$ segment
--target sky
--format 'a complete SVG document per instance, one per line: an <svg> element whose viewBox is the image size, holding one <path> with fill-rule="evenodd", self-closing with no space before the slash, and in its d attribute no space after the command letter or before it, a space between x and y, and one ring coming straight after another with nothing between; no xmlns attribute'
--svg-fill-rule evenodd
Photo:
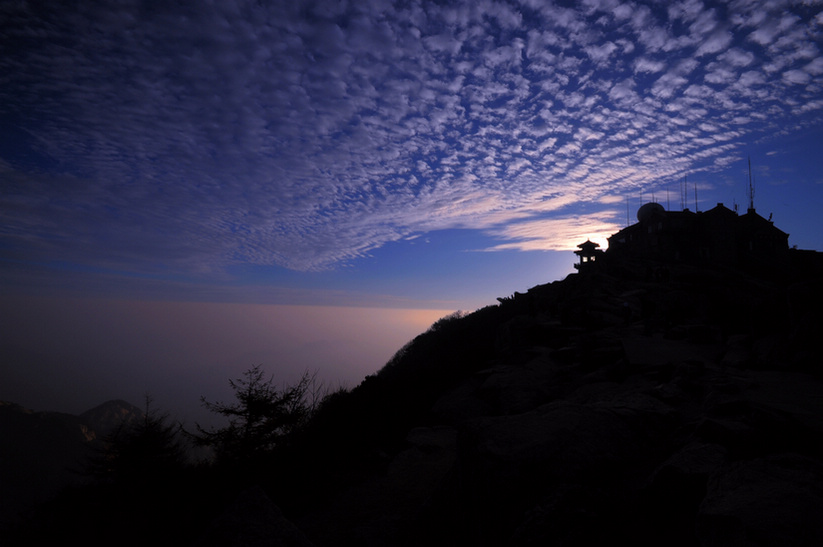
<svg viewBox="0 0 823 547"><path fill-rule="evenodd" d="M0 397L41 409L81 410L95 400L155 393L158 403L184 415L200 395L225 399L227 379L258 363L285 382L311 367L330 384L354 385L384 364L393 352L444 314L494 305L496 298L565 277L572 269L574 246L589 238L606 247L606 237L634 221L637 207L653 199L670 209L748 206L748 159L752 166L756 209L789 235L790 245L823 251L823 53L823 1L733 0L728 2L506 1L124 2L0 3Z"/></svg>

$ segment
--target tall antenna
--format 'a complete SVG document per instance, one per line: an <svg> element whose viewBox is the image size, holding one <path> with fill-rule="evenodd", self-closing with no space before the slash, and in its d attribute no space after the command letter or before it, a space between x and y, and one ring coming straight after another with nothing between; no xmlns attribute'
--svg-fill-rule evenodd
<svg viewBox="0 0 823 547"><path fill-rule="evenodd" d="M630 224L629 202L629 197L630 196L626 195L626 226L628 227Z"/></svg>
<svg viewBox="0 0 823 547"><path fill-rule="evenodd" d="M748 190L747 195L749 203L748 207L749 211L755 211L754 204L755 188L752 173L750 155L748 158Z"/></svg>
<svg viewBox="0 0 823 547"><path fill-rule="evenodd" d="M698 184L694 183L694 196L695 208L695 212L699 212L698 208L697 191L697 185Z"/></svg>

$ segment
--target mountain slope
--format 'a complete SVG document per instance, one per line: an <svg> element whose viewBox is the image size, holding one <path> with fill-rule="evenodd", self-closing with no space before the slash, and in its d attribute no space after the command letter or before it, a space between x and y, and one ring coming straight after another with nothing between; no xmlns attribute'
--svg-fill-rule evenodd
<svg viewBox="0 0 823 547"><path fill-rule="evenodd" d="M823 507L823 455L816 441L823 437L823 364L817 338L820 327L821 288L810 281L792 283L759 279L736 271L682 267L648 282L643 274L612 276L602 272L575 276L500 300L502 305L444 321L403 349L385 368L319 414L311 447L314 471L327 470L318 483L337 483L320 503L292 511L297 524L316 545L448 545L457 542L491 545L628 543L641 545L818 544L823 538L823 527L816 516Z"/></svg>
<svg viewBox="0 0 823 547"><path fill-rule="evenodd" d="M823 539L823 449L823 358L818 340L822 325L823 293L816 276L771 279L733 270L624 261L615 269L595 269L500 299L500 305L444 318L399 351L384 368L350 391L338 391L324 401L304 431L268 456L241 466L191 467L153 481L90 488L55 503L31 529L51 525L43 537L89 539L83 515L98 514L101 544L113 537L139 544L154 541L160 530L178 544L219 545L255 537L258 542L318 546L577 545L608 544L708 546L745 545L819 545ZM112 403L83 416L105 423L124 406Z"/></svg>

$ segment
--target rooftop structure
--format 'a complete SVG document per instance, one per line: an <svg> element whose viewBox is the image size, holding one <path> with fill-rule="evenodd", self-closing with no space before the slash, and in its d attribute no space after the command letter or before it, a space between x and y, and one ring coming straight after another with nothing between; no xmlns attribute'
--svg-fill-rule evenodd
<svg viewBox="0 0 823 547"><path fill-rule="evenodd" d="M587 239L587 241L576 246L581 250L575 251L573 252L579 256L579 263L574 265L575 269L580 271L584 271L588 268L594 265L598 257L603 254L603 250L597 249L600 245Z"/></svg>
<svg viewBox="0 0 823 547"><path fill-rule="evenodd" d="M688 209L680 211L666 211L659 203L645 203L637 212L638 222L627 227L608 237L608 249L604 252L593 248L598 245L589 241L577 246L582 250L574 252L580 257L580 263L574 265L579 271L596 258L595 251L603 254L608 261L624 258L645 259L671 263L705 263L747 268L781 268L787 264L789 257L788 234L777 228L770 219L764 219L752 207L742 216L720 204L705 212L693 212Z"/></svg>

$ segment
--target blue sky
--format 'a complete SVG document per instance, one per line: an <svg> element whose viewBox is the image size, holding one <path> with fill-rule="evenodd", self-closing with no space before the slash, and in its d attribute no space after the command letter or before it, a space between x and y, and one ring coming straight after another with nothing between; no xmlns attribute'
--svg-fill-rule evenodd
<svg viewBox="0 0 823 547"><path fill-rule="evenodd" d="M473 309L570 273L574 246L588 237L599 242L622 227L644 201L653 199L680 209L680 180L689 180L688 207L706 209L718 202L746 207L747 157L751 157L756 183L755 205L802 248L822 249L823 161L823 5L820 1L638 2L595 0L574 3L536 1L375 2L348 2L85 2L70 6L5 2L0 7L0 276L4 297L78 298L442 310Z"/></svg>

